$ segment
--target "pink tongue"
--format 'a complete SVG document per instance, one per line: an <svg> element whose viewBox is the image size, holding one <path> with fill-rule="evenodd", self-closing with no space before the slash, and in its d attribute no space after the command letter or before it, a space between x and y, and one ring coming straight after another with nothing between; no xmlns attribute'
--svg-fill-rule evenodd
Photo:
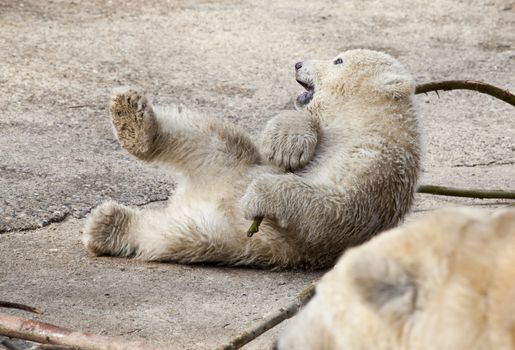
<svg viewBox="0 0 515 350"><path fill-rule="evenodd" d="M312 92L308 91L303 91L302 93L298 95L297 100L299 102L302 104L306 104L312 97Z"/></svg>

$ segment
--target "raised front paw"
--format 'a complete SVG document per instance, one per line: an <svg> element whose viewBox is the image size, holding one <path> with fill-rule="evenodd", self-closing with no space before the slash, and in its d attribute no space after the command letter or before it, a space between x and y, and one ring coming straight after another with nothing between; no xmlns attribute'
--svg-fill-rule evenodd
<svg viewBox="0 0 515 350"><path fill-rule="evenodd" d="M270 120L265 128L262 135L261 150L263 157L271 163L288 171L294 171L304 166L313 158L318 140L318 124L312 119L295 113L299 112L292 112L280 115Z"/></svg>
<svg viewBox="0 0 515 350"><path fill-rule="evenodd" d="M157 132L157 123L155 115L145 96L134 90L128 89L115 92L111 100L110 110L111 114L112 122L117 137L121 145L130 153L141 158L146 158L152 154L155 139Z"/></svg>
<svg viewBox="0 0 515 350"><path fill-rule="evenodd" d="M97 256L102 255L130 255L129 248L129 244L123 244L128 239L127 234L131 221L132 216L134 215L131 209L111 201L102 204L94 209L87 220L83 235L82 240L91 255Z"/></svg>

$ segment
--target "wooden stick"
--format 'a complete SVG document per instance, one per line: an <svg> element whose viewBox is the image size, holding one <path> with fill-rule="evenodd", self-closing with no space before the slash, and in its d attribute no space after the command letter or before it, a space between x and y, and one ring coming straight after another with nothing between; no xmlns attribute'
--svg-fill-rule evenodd
<svg viewBox="0 0 515 350"><path fill-rule="evenodd" d="M63 346L59 345L47 344L39 344L35 346L34 346L28 350L81 350L80 348L76 347Z"/></svg>
<svg viewBox="0 0 515 350"><path fill-rule="evenodd" d="M6 314L0 313L0 335L6 336L12 338L23 339L39 343L61 345L79 348L82 350L147 350L158 349L139 342L129 342L122 339L97 335L89 333L84 333L34 320L26 319Z"/></svg>
<svg viewBox="0 0 515 350"><path fill-rule="evenodd" d="M42 311L34 307L23 304L15 303L4 301L0 301L0 307L7 308L12 308L26 311L38 314L42 314Z"/></svg>
<svg viewBox="0 0 515 350"><path fill-rule="evenodd" d="M315 295L315 285L312 284L299 293L294 302L293 302L285 308L280 310L256 326L248 330L241 333L235 337L228 343L220 347L219 350L234 350L239 349L253 340L270 329L274 327L283 321L292 317Z"/></svg>
<svg viewBox="0 0 515 350"><path fill-rule="evenodd" d="M515 95L507 90L480 81L466 80L449 80L445 81L438 81L417 85L415 92L415 94L418 94L441 90L447 91L452 90L470 90L475 91L492 96L514 106L515 106Z"/></svg>
<svg viewBox="0 0 515 350"><path fill-rule="evenodd" d="M451 187L432 185L421 185L416 192L420 193L445 196L485 199L515 199L515 191L493 190L472 189ZM259 231L259 227L262 222L263 218L257 218L252 223L247 233L248 237L252 237L253 234Z"/></svg>
<svg viewBox="0 0 515 350"><path fill-rule="evenodd" d="M515 199L515 191L493 190L469 189L449 187L432 185L423 185L418 188L418 192L421 193L437 195L447 196L462 197L473 198L486 199L484 198L493 199Z"/></svg>

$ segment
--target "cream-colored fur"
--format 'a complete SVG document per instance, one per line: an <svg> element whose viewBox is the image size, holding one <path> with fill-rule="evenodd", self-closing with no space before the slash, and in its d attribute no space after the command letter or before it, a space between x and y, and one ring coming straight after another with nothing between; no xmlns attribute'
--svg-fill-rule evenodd
<svg viewBox="0 0 515 350"><path fill-rule="evenodd" d="M267 267L320 268L331 266L345 248L361 243L383 230L395 226L410 208L419 170L419 137L413 99L414 83L411 77L395 59L383 53L365 50L352 50L337 56L341 61L305 61L296 72L296 79L308 88L315 88L311 100L299 98L303 104L299 111L284 112L270 120L264 130L260 145L256 145L245 132L218 119L174 107L164 108L151 106L143 95L130 89L114 94L111 104L112 123L119 142L130 153L143 160L168 166L178 181L178 187L165 210L134 209L112 202L103 203L91 213L85 229L84 242L91 253L97 255L117 255L149 260L184 262L210 262L228 265L247 265ZM250 238L244 235L253 218L265 216L259 233Z"/></svg>
<svg viewBox="0 0 515 350"><path fill-rule="evenodd" d="M415 221L384 233L361 246L349 250L329 273L325 275L317 287L316 296L292 322L279 340L277 348L281 350L332 349L362 350L402 349L502 350L515 349L515 209L506 209L491 215L477 209L460 208L435 211Z"/></svg>

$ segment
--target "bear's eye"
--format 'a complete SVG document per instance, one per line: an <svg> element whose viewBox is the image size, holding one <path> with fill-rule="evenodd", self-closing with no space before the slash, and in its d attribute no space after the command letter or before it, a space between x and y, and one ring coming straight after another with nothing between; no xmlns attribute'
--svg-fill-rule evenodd
<svg viewBox="0 0 515 350"><path fill-rule="evenodd" d="M333 62L336 66L338 64L342 64L343 62L342 58L338 58Z"/></svg>

